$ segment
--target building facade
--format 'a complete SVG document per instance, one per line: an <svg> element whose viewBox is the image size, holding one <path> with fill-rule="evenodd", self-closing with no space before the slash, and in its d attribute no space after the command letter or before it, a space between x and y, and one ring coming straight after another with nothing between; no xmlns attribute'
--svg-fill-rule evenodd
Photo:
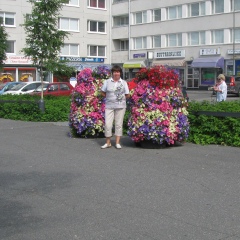
<svg viewBox="0 0 240 240"><path fill-rule="evenodd" d="M228 75L240 75L240 21L240 0L209 0L205 1L189 0L160 0L69 0L68 4L64 5L59 20L59 29L65 30L71 33L64 46L59 57L68 60L70 65L76 67L76 73L86 67L92 67L101 64L111 65L118 64L124 68L124 79L131 79L141 67L159 65L164 65L178 69L184 85L188 88L205 88L215 83L216 76L220 73ZM2 0L0 4L0 16L9 35L9 47L4 69L0 77L0 82L10 78L19 81L39 78L37 69L31 65L31 60L24 57L19 51L25 46L25 36L24 29L19 25L24 22L23 14L31 13L31 5L25 0Z"/></svg>
<svg viewBox="0 0 240 240"><path fill-rule="evenodd" d="M124 67L125 73L125 78L132 78L140 67L154 65L165 65L179 69L180 75L184 85L188 88L204 88L215 83L216 76L222 72L227 75L240 75L240 22L236 19L240 19L240 0L209 0L205 1L189 0L184 0L180 1L174 0L149 1L141 0L113 0L111 12L113 21L112 36L112 62L120 64Z"/></svg>
<svg viewBox="0 0 240 240"><path fill-rule="evenodd" d="M110 32L111 28L110 23L110 13L109 2L106 0L69 0L68 4L64 4L58 23L58 29L70 32L69 37L65 39L64 47L61 50L59 58L69 61L68 64L76 68L76 74L85 67L93 68L100 64L111 65L111 43ZM26 0L1 0L0 5L0 16L8 34L8 40L9 46L7 52L7 57L3 71L0 74L0 82L7 81L27 81L32 80L34 81L39 79L38 69L32 65L31 59L25 57L21 51L24 46L25 48L25 38L26 36L23 27L20 25L24 23L24 14L31 14L31 4ZM53 81L53 77L48 75L48 81Z"/></svg>

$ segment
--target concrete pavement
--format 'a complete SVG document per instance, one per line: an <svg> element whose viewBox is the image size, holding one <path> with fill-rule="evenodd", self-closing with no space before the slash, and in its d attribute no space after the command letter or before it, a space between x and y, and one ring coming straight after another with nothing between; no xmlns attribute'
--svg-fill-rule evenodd
<svg viewBox="0 0 240 240"><path fill-rule="evenodd" d="M118 150L113 147L109 149L101 150L100 146L104 143L104 139L77 139L68 137L69 127L64 123L39 123L16 121L0 119L0 240L7 240L170 240L240 240L240 148L227 147L215 145L203 146L187 143L183 146L163 149L147 149L137 148L133 142L126 136L122 140L123 149Z"/></svg>

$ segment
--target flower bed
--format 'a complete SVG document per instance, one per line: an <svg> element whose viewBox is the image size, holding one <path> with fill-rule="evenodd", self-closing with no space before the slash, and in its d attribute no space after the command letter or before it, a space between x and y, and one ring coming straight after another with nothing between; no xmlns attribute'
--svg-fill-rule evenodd
<svg viewBox="0 0 240 240"><path fill-rule="evenodd" d="M128 123L128 134L135 143L145 143L148 141L152 142L154 146L153 148L156 148L156 144L161 145L172 145L177 143L175 142L183 142L188 136L189 132L188 113L186 108L187 104L182 94L181 88L179 86L179 76L178 71L161 66L148 69L146 68L141 69L137 74L133 82L129 84L131 97L129 101L130 105L130 117Z"/></svg>
<svg viewBox="0 0 240 240"><path fill-rule="evenodd" d="M104 80L110 78L110 69L104 66L99 66L92 71L92 70L88 68L82 70L78 75L77 79L77 83L74 89L72 96L71 108L69 122L70 127L72 131L72 134L81 137L89 138L94 137L103 137L104 125L104 120L105 100L101 94L101 89Z"/></svg>

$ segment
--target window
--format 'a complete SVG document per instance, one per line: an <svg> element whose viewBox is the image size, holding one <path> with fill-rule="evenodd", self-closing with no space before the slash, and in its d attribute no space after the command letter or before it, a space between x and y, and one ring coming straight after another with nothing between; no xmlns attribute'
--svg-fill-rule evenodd
<svg viewBox="0 0 240 240"><path fill-rule="evenodd" d="M182 46L182 34L171 34L167 35L167 46L169 47Z"/></svg>
<svg viewBox="0 0 240 240"><path fill-rule="evenodd" d="M100 46L88 45L88 56L93 57L105 57L106 55L106 46Z"/></svg>
<svg viewBox="0 0 240 240"><path fill-rule="evenodd" d="M197 16L201 16L205 15L205 2L199 2L201 3L196 3L190 4L188 8L189 12L189 14L187 14L191 17Z"/></svg>
<svg viewBox="0 0 240 240"><path fill-rule="evenodd" d="M15 26L15 15L14 13L0 12L0 21L3 25L4 26Z"/></svg>
<svg viewBox="0 0 240 240"><path fill-rule="evenodd" d="M94 8L98 8L105 9L105 0L88 0L88 6Z"/></svg>
<svg viewBox="0 0 240 240"><path fill-rule="evenodd" d="M231 3L232 7L232 11L235 11L233 10L238 11L240 10L240 0L232 0Z"/></svg>
<svg viewBox="0 0 240 240"><path fill-rule="evenodd" d="M234 36L232 36L231 40L232 39L235 38L235 43L240 43L240 28L236 28L238 29L235 29ZM232 33L233 35L233 30L232 29Z"/></svg>
<svg viewBox="0 0 240 240"><path fill-rule="evenodd" d="M126 0L113 0L113 3L117 3L125 1L128 1Z"/></svg>
<svg viewBox="0 0 240 240"><path fill-rule="evenodd" d="M129 49L129 41L127 40L120 40L120 51L125 51Z"/></svg>
<svg viewBox="0 0 240 240"><path fill-rule="evenodd" d="M77 6L79 6L79 0L68 0L68 4L67 2L66 5Z"/></svg>
<svg viewBox="0 0 240 240"><path fill-rule="evenodd" d="M15 53L15 48L14 50L15 42L16 41L7 41L7 46L6 53Z"/></svg>
<svg viewBox="0 0 240 240"><path fill-rule="evenodd" d="M205 43L205 32L190 32L192 33L188 33L188 45L204 45Z"/></svg>
<svg viewBox="0 0 240 240"><path fill-rule="evenodd" d="M169 20L173 19L177 19L182 18L182 6L172 6L174 7L170 7L167 9L168 17Z"/></svg>
<svg viewBox="0 0 240 240"><path fill-rule="evenodd" d="M161 9L157 9L153 10L153 21L152 19L153 22L160 21L161 21Z"/></svg>
<svg viewBox="0 0 240 240"><path fill-rule="evenodd" d="M120 39L122 40L113 40L114 50L115 51L127 51L129 48L129 41L124 39Z"/></svg>
<svg viewBox="0 0 240 240"><path fill-rule="evenodd" d="M91 32L103 33L107 32L105 31L105 27L106 23L104 22L92 21L88 21L88 31Z"/></svg>
<svg viewBox="0 0 240 240"><path fill-rule="evenodd" d="M59 21L59 27L61 30L72 31L79 31L79 19L67 18L60 18Z"/></svg>
<svg viewBox="0 0 240 240"><path fill-rule="evenodd" d="M223 13L224 11L224 0L216 0L212 1L212 11L213 15L215 13Z"/></svg>
<svg viewBox="0 0 240 240"><path fill-rule="evenodd" d="M147 47L147 41L146 37L137 37L139 38L134 38L134 49L142 49Z"/></svg>
<svg viewBox="0 0 240 240"><path fill-rule="evenodd" d="M136 24L146 23L147 21L147 11L142 11L144 12L138 12L134 14L135 25Z"/></svg>
<svg viewBox="0 0 240 240"><path fill-rule="evenodd" d="M65 56L79 56L79 45L77 44L63 44L65 45L61 48L61 52L60 55Z"/></svg>
<svg viewBox="0 0 240 240"><path fill-rule="evenodd" d="M129 18L126 14L126 16L119 16L113 17L113 25L114 27L125 26L129 24Z"/></svg>
<svg viewBox="0 0 240 240"><path fill-rule="evenodd" d="M156 35L158 36L153 36L153 44L152 44L154 48L160 48L161 46L161 35Z"/></svg>
<svg viewBox="0 0 240 240"><path fill-rule="evenodd" d="M212 44L224 43L224 31L222 30L215 30L211 32L212 40Z"/></svg>
<svg viewBox="0 0 240 240"><path fill-rule="evenodd" d="M62 84L64 83L60 84L60 90L66 91L64 90L70 90L69 86L66 84Z"/></svg>

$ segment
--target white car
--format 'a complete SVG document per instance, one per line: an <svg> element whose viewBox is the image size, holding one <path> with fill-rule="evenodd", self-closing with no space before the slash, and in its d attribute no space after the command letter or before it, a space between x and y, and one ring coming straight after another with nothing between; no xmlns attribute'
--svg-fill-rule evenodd
<svg viewBox="0 0 240 240"><path fill-rule="evenodd" d="M19 84L15 86L10 90L2 94L5 94L3 95L9 94L16 95L32 93L35 89L41 85L41 81L36 81L32 82L22 82ZM43 83L49 83L47 82L43 81L45 82Z"/></svg>

